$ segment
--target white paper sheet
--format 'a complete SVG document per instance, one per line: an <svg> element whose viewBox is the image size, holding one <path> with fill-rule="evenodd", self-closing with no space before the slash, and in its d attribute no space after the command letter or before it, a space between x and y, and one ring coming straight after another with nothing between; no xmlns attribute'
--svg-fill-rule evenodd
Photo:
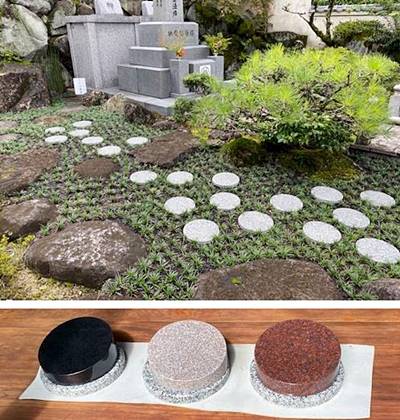
<svg viewBox="0 0 400 420"><path fill-rule="evenodd" d="M193 409L216 411L237 412L259 415L293 418L348 419L370 418L374 347L359 345L342 345L342 360L345 370L345 378L343 386L339 394L330 401L318 407L299 409L280 407L266 401L255 392L249 380L249 368L254 352L254 345L229 345L231 373L227 382L221 390L206 400L192 404L186 404L181 406ZM20 399L28 399L52 401L140 403L173 405L161 401L154 397L146 390L142 377L142 372L147 356L147 343L121 343L127 353L128 361L127 366L122 375L113 384L97 393L78 398L69 398L52 394L45 389L38 375L20 397Z"/></svg>

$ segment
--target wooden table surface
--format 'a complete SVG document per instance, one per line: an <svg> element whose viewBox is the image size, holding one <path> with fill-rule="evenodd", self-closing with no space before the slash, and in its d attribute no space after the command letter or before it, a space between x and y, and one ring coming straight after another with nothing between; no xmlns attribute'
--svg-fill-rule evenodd
<svg viewBox="0 0 400 420"><path fill-rule="evenodd" d="M322 322L334 331L342 343L375 345L376 349L374 369L372 415L373 419L400 420L400 310L390 310L68 310L0 310L0 420L61 419L86 420L97 419L210 419L248 419L256 417L237 413L223 413L209 412L156 405L145 405L100 403L92 404L31 401L27 400L21 401L17 398L33 379L37 371L37 350L44 336L54 327L64 321L74 317L87 315L101 317L111 324L119 341L148 341L159 328L171 322L186 319L196 319L211 323L221 330L229 343L255 343L260 334L269 326L278 321L297 318L310 319Z"/></svg>

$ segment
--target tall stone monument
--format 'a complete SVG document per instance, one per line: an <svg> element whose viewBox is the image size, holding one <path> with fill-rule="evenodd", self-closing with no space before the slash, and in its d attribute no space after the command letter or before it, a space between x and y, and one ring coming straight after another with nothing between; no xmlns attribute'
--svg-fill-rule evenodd
<svg viewBox="0 0 400 420"><path fill-rule="evenodd" d="M153 7L154 11L153 16L153 20L157 22L171 21L178 22L184 22L184 15L183 11L182 0L153 0Z"/></svg>

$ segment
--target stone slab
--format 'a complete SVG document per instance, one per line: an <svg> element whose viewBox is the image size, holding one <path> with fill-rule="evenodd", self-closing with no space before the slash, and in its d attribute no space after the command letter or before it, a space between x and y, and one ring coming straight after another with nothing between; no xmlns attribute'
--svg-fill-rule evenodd
<svg viewBox="0 0 400 420"><path fill-rule="evenodd" d="M327 223L322 222L318 221L313 221L306 223L303 227L303 232L306 237L311 240L315 242L331 245L340 241L342 237L341 233L333 226Z"/></svg>
<svg viewBox="0 0 400 420"><path fill-rule="evenodd" d="M100 144L105 140L101 137L97 136L93 136L89 137L86 137L81 140L82 144L87 145L96 145Z"/></svg>
<svg viewBox="0 0 400 420"><path fill-rule="evenodd" d="M370 219L362 213L356 210L347 208L340 208L333 211L333 217L342 224L348 227L352 228L363 229L367 228L370 224Z"/></svg>
<svg viewBox="0 0 400 420"><path fill-rule="evenodd" d="M68 134L72 137L82 139L89 136L90 135L90 131L86 129L77 129L70 131Z"/></svg>
<svg viewBox="0 0 400 420"><path fill-rule="evenodd" d="M221 192L221 193L214 194L210 199L210 204L214 206L219 210L226 211L231 211L235 209L241 205L241 201L239 197L237 195L230 193L225 192Z"/></svg>
<svg viewBox="0 0 400 420"><path fill-rule="evenodd" d="M100 156L105 157L109 157L119 155L121 152L121 148L118 146L112 145L108 145L110 146L105 146L101 148L97 149L97 154Z"/></svg>
<svg viewBox="0 0 400 420"><path fill-rule="evenodd" d="M195 209L196 206L194 201L191 199L187 197L174 197L168 200L167 200L164 206L165 210L172 214L177 215L181 215L190 212Z"/></svg>
<svg viewBox="0 0 400 420"><path fill-rule="evenodd" d="M143 145L149 143L149 139L146 137L133 137L127 140L127 144L132 147L142 146Z"/></svg>
<svg viewBox="0 0 400 420"><path fill-rule="evenodd" d="M364 201L366 201L371 205L375 207L384 207L388 208L392 207L396 205L396 202L394 198L387 194L379 191L375 191L370 190L366 191L365 191L360 194L360 198Z"/></svg>
<svg viewBox="0 0 400 420"><path fill-rule="evenodd" d="M217 174L213 176L212 181L213 184L218 187L223 188L233 188L239 185L240 181L240 178L236 174L228 172L223 172Z"/></svg>
<svg viewBox="0 0 400 420"><path fill-rule="evenodd" d="M356 246L358 253L363 256L375 262L385 264L396 264L400 262L400 251L394 246L388 242L372 238L364 238L357 241Z"/></svg>
<svg viewBox="0 0 400 420"><path fill-rule="evenodd" d="M78 121L73 123L73 127L74 127L78 129L87 129L91 127L93 123L92 121L84 120L82 121Z"/></svg>
<svg viewBox="0 0 400 420"><path fill-rule="evenodd" d="M250 232L260 233L264 233L270 230L274 226L274 222L272 218L266 214L256 211L249 211L244 213L239 217L238 222L240 227L244 230Z"/></svg>
<svg viewBox="0 0 400 420"><path fill-rule="evenodd" d="M193 176L191 173L184 171L178 171L172 173L168 175L167 180L167 182L173 185L177 186L181 186L189 183L189 184L193 182Z"/></svg>
<svg viewBox="0 0 400 420"><path fill-rule="evenodd" d="M146 170L147 171L139 171L134 173L130 176L130 180L135 183L141 185L143 185L152 182L156 180L158 176L155 172Z"/></svg>
<svg viewBox="0 0 400 420"><path fill-rule="evenodd" d="M86 160L78 164L74 167L74 171L80 176L84 178L109 178L111 174L119 170L120 166L112 161L111 159L101 158L96 158L92 159Z"/></svg>
<svg viewBox="0 0 400 420"><path fill-rule="evenodd" d="M52 145L57 144L61 144L67 142L68 138L67 136L61 135L54 135L56 136L52 136L45 138L45 143Z"/></svg>
<svg viewBox="0 0 400 420"><path fill-rule="evenodd" d="M175 45L189 46L198 45L199 43L199 27L197 23L191 22L144 22L137 25L138 42L137 45L144 47L171 47Z"/></svg>
<svg viewBox="0 0 400 420"><path fill-rule="evenodd" d="M373 281L369 283L362 288L362 292L368 293L377 296L379 300L396 300L396 301L400 300L400 279L393 279L387 278L389 279L384 279Z"/></svg>
<svg viewBox="0 0 400 420"><path fill-rule="evenodd" d="M50 127L45 130L45 134L55 135L56 134L61 134L65 133L66 129L63 127Z"/></svg>
<svg viewBox="0 0 400 420"><path fill-rule="evenodd" d="M195 220L185 225L183 231L184 235L188 240L202 244L206 244L212 242L214 238L218 236L220 232L219 228L217 224L211 221L203 219L198 219L200 220Z"/></svg>
<svg viewBox="0 0 400 420"><path fill-rule="evenodd" d="M324 203L332 204L336 204L342 201L343 199L343 194L339 191L333 188L324 186L316 186L318 187L314 187L311 191L312 196L318 201Z"/></svg>
<svg viewBox="0 0 400 420"><path fill-rule="evenodd" d="M284 212L296 212L302 210L303 206L303 202L297 197L292 195L286 194L280 194L272 197L270 201L271 204L276 210Z"/></svg>

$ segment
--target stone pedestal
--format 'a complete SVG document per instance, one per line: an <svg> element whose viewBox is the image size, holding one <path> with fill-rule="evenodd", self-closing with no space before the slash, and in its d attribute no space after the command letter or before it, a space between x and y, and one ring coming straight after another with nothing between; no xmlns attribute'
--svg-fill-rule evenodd
<svg viewBox="0 0 400 420"><path fill-rule="evenodd" d="M171 77L171 81L172 85L171 88L172 92L171 92L174 97L190 94L189 89L185 87L183 81L185 77L189 74L189 62L185 60L175 59L170 61Z"/></svg>

